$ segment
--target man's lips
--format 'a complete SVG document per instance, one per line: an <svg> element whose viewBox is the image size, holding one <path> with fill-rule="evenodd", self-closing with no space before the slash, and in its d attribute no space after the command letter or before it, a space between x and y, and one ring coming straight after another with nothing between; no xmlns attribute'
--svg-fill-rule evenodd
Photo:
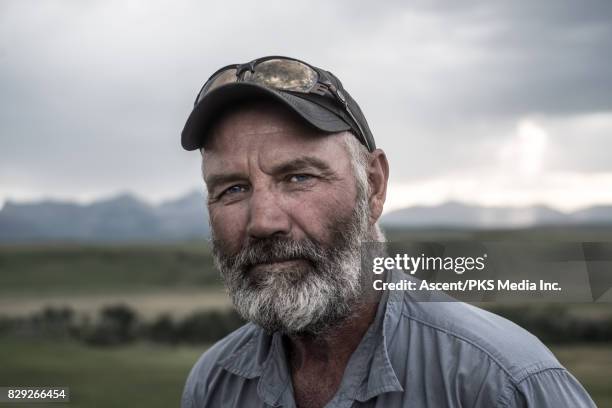
<svg viewBox="0 0 612 408"><path fill-rule="evenodd" d="M299 264L307 262L308 261L307 260L300 258L285 260L280 260L258 263L254 264L249 267L250 272L269 271L273 271L277 269L282 269L293 266L297 266Z"/></svg>

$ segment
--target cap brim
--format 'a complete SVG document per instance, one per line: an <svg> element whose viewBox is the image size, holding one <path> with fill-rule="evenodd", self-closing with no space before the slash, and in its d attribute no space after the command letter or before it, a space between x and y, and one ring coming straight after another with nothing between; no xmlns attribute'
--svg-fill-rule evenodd
<svg viewBox="0 0 612 408"><path fill-rule="evenodd" d="M275 90L251 83L237 82L221 86L211 91L196 105L188 118L181 135L181 142L184 149L191 151L202 147L210 126L218 116L221 111L238 101L248 99L271 98L282 103L310 124L321 131L333 133L352 129L347 123L329 110L316 103L290 93Z"/></svg>

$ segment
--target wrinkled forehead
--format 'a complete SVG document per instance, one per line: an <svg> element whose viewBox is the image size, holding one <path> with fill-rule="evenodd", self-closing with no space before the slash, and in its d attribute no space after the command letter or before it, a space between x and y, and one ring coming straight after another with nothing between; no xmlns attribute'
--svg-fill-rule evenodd
<svg viewBox="0 0 612 408"><path fill-rule="evenodd" d="M203 148L204 152L219 150L225 144L232 144L249 135L283 133L298 138L321 138L328 135L311 126L296 114L280 103L270 100L247 101L231 107L222 112L212 125Z"/></svg>
<svg viewBox="0 0 612 408"><path fill-rule="evenodd" d="M281 157L287 158L292 155L298 156L306 154L319 155L330 160L341 159L338 155L342 155L343 149L342 139L344 132L332 134L320 131L308 124L296 114L285 107L275 102L260 101L256 103L244 104L222 114L212 126L205 145L202 150L204 163L239 159L257 151L265 161Z"/></svg>

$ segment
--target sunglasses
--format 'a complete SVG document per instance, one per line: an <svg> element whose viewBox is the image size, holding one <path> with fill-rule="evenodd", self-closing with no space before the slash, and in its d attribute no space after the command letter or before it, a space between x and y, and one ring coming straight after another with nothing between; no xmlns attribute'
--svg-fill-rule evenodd
<svg viewBox="0 0 612 408"><path fill-rule="evenodd" d="M216 88L226 84L238 82L246 82L255 84L280 91L307 94L316 94L333 98L348 116L355 126L350 126L359 132L358 137L370 151L372 150L361 125L351 110L346 97L340 89L334 85L325 73L302 61L287 57L271 56L254 60L244 64L234 64L226 66L216 71L208 80L197 95L194 106L198 104L206 95Z"/></svg>

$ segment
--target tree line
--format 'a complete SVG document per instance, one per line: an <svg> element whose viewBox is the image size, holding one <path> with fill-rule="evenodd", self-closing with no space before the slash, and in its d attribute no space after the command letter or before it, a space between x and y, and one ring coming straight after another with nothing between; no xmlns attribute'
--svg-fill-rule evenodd
<svg viewBox="0 0 612 408"><path fill-rule="evenodd" d="M210 344L220 339L245 323L233 309L200 310L180 318L174 317L168 314L162 314L151 320L142 319L133 309L126 305L119 304L102 308L94 319L86 315L79 315L72 309L68 307L57 308L49 307L25 317L0 317L0 336L7 335L46 339L72 338L92 346L117 346L136 341L148 341L173 345L182 344ZM495 306L488 310L505 317L534 334L547 344L612 342L612 315L587 317L572 315L566 305L553 305L547 307L515 306Z"/></svg>

